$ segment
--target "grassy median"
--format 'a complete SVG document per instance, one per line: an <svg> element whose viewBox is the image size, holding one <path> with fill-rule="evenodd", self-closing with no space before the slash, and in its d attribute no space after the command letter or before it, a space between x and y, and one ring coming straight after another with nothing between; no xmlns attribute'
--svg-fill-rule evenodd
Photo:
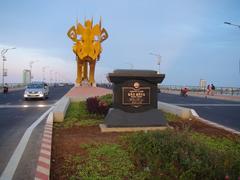
<svg viewBox="0 0 240 180"><path fill-rule="evenodd" d="M224 136L214 133L202 132L193 128L195 122L193 121L187 126L182 126L178 128L170 129L163 131L128 133L101 133L97 125L103 122L104 116L89 113L86 106L86 102L79 103L71 103L64 122L55 125L53 158L55 162L52 169L51 179L148 179L223 179L228 176L231 179L237 179L240 175L240 141L238 136L233 136L228 138L228 135ZM165 116L170 122L177 122L184 121L177 117L166 113ZM58 150L61 146L61 152Z"/></svg>

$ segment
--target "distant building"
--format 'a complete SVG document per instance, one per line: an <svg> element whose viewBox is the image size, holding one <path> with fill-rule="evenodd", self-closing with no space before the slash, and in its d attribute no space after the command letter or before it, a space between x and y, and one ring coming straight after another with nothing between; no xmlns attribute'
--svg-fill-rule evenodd
<svg viewBox="0 0 240 180"><path fill-rule="evenodd" d="M207 84L206 80L202 79L200 79L200 84L199 82L200 89L206 89Z"/></svg>
<svg viewBox="0 0 240 180"><path fill-rule="evenodd" d="M23 84L25 84L25 85L30 83L31 81L31 71L29 70L25 70L27 69L23 70Z"/></svg>

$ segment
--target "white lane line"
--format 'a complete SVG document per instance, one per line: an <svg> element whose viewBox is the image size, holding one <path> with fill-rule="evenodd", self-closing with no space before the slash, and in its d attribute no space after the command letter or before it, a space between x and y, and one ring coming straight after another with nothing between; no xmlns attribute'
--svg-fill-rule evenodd
<svg viewBox="0 0 240 180"><path fill-rule="evenodd" d="M206 106L221 107L240 107L240 104L185 104L171 103L178 106Z"/></svg>
<svg viewBox="0 0 240 180"><path fill-rule="evenodd" d="M16 169L24 151L33 130L50 112L55 107L52 107L48 110L38 119L28 128L27 129L24 134L10 159L2 174L1 175L0 180L12 179Z"/></svg>
<svg viewBox="0 0 240 180"><path fill-rule="evenodd" d="M3 108L28 108L43 107L49 107L53 106L53 104L43 105L44 104L40 104L38 105L0 105L0 109Z"/></svg>

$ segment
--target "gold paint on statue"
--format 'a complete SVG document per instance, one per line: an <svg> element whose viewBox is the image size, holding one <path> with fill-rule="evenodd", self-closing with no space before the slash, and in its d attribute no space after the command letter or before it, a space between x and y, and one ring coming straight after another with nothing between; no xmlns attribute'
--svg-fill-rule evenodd
<svg viewBox="0 0 240 180"><path fill-rule="evenodd" d="M81 23L80 25L77 21L76 26L72 26L69 30L67 34L70 39L74 42L74 44L72 48L76 56L77 66L77 76L76 83L80 85L81 85L83 80L87 80L91 86L95 83L94 75L96 62L96 61L100 59L100 55L102 51L101 43L108 38L108 36L107 31L103 28L101 26L101 19L99 23L100 24L95 24L93 27L93 20L86 20L83 26ZM89 77L88 74L88 68L89 70Z"/></svg>

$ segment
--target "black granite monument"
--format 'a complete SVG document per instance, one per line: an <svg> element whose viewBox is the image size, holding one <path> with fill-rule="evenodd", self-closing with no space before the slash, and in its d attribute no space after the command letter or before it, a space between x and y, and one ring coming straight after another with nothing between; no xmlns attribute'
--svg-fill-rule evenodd
<svg viewBox="0 0 240 180"><path fill-rule="evenodd" d="M165 77L165 74L158 74L157 71L147 70L124 70L120 69L108 74L108 80L113 83L113 108L110 109L105 119L105 123L107 127L140 127L161 126L165 126L166 122L162 114L157 107L157 95L158 89L157 84L162 82Z"/></svg>

